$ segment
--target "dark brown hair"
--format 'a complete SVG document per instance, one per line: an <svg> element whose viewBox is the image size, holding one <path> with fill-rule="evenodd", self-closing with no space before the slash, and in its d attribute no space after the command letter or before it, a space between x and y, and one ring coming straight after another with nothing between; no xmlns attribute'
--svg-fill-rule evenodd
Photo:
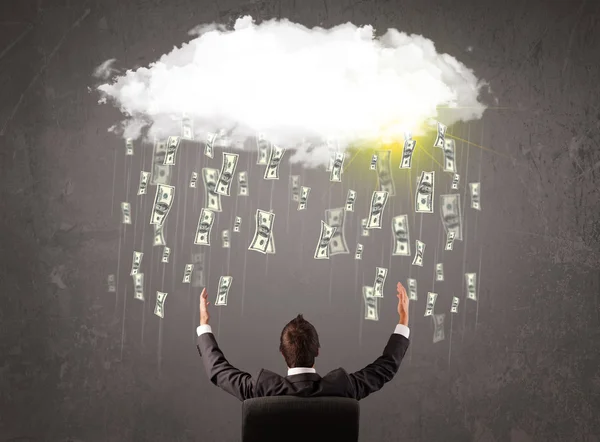
<svg viewBox="0 0 600 442"><path fill-rule="evenodd" d="M304 319L302 314L300 314L292 320L283 328L280 339L280 349L289 368L300 367L312 367L317 356L320 347L318 335L316 329L311 323Z"/></svg>

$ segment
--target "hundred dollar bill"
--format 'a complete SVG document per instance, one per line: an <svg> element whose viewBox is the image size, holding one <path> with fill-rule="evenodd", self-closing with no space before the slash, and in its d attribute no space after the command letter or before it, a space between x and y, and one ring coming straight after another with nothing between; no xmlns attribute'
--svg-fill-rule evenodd
<svg viewBox="0 0 600 442"><path fill-rule="evenodd" d="M458 190L459 181L460 179L460 175L456 173L454 173L452 182L451 187L452 190Z"/></svg>
<svg viewBox="0 0 600 442"><path fill-rule="evenodd" d="M191 278L193 270L194 265L192 264L186 264L185 266L183 279L182 282L185 283L191 283Z"/></svg>
<svg viewBox="0 0 600 442"><path fill-rule="evenodd" d="M255 216L255 230L253 238L249 247L249 250L251 250L266 254L269 241L270 240L273 228L275 215L276 214L258 209Z"/></svg>
<svg viewBox="0 0 600 442"><path fill-rule="evenodd" d="M428 172L422 171L417 184L415 199L415 211L418 213L433 213L433 206L435 182L435 171Z"/></svg>
<svg viewBox="0 0 600 442"><path fill-rule="evenodd" d="M416 146L416 140L406 139L404 143L401 162L399 168L404 169L411 169L412 160L412 156Z"/></svg>
<svg viewBox="0 0 600 442"><path fill-rule="evenodd" d="M151 217L150 224L162 225L170 211L174 199L175 187L167 185L159 184L157 187Z"/></svg>
<svg viewBox="0 0 600 442"><path fill-rule="evenodd" d="M467 292L467 298L473 300L473 301L477 301L476 290L476 273L465 273L465 280Z"/></svg>
<svg viewBox="0 0 600 442"><path fill-rule="evenodd" d="M164 319L165 305L165 303L168 293L157 291L156 303L154 311L155 312L153 313L159 317Z"/></svg>
<svg viewBox="0 0 600 442"><path fill-rule="evenodd" d="M434 328L433 343L439 342L445 339L444 326L445 314L433 314Z"/></svg>
<svg viewBox="0 0 600 442"><path fill-rule="evenodd" d="M426 244L418 240L416 240L416 253L413 260L412 265L420 266L423 267L424 249L425 251Z"/></svg>
<svg viewBox="0 0 600 442"><path fill-rule="evenodd" d="M152 170L151 185L165 184L166 185L170 184L171 178L171 169L169 166L165 166L164 163L167 151L167 145L166 141L162 141L155 138L154 142L154 146Z"/></svg>
<svg viewBox="0 0 600 442"><path fill-rule="evenodd" d="M189 188L196 188L197 184L198 177L198 173L196 172L192 172L190 182Z"/></svg>
<svg viewBox="0 0 600 442"><path fill-rule="evenodd" d="M126 141L126 155L128 156L132 156L134 155L134 151L133 140L132 138L127 138Z"/></svg>
<svg viewBox="0 0 600 442"><path fill-rule="evenodd" d="M164 161L164 165L175 165L177 151L180 144L180 136L169 136L167 142L167 149Z"/></svg>
<svg viewBox="0 0 600 442"><path fill-rule="evenodd" d="M141 300L139 301L144 301L143 287L144 285L144 273L139 273L132 275L134 288L134 299Z"/></svg>
<svg viewBox="0 0 600 442"><path fill-rule="evenodd" d="M365 320L371 320L378 321L378 304L377 297L373 296L373 287L363 286L363 296L365 303Z"/></svg>
<svg viewBox="0 0 600 442"><path fill-rule="evenodd" d="M263 134L258 134L257 140L258 154L257 161L256 165L268 165L270 155L271 143L266 140Z"/></svg>
<svg viewBox="0 0 600 442"><path fill-rule="evenodd" d="M301 188L301 192L300 199L298 206L298 211L303 210L305 210L307 206L307 199L310 193L311 188L302 186Z"/></svg>
<svg viewBox="0 0 600 442"><path fill-rule="evenodd" d="M387 192L389 196L395 196L395 185L392 174L391 169L391 150L384 151L380 151L376 168L378 176L379 190Z"/></svg>
<svg viewBox="0 0 600 442"><path fill-rule="evenodd" d="M163 250L163 253L161 258L161 262L163 263L167 263L169 262L170 252L170 248L165 246Z"/></svg>
<svg viewBox="0 0 600 442"><path fill-rule="evenodd" d="M437 293L429 292L428 291L427 298L426 308L424 316L431 316L433 313L437 297Z"/></svg>
<svg viewBox="0 0 600 442"><path fill-rule="evenodd" d="M203 181L205 190L205 202L206 208L216 212L222 212L221 195L216 192L216 187L218 179L219 172L215 169L211 168L202 168Z"/></svg>
<svg viewBox="0 0 600 442"><path fill-rule="evenodd" d="M108 287L108 291L109 293L113 293L116 292L116 288L115 275L113 274L109 274L107 279Z"/></svg>
<svg viewBox="0 0 600 442"><path fill-rule="evenodd" d="M241 221L242 223L241 217L237 216L236 215L233 228L233 232L239 233L240 231Z"/></svg>
<svg viewBox="0 0 600 442"><path fill-rule="evenodd" d="M454 231L454 240L462 240L462 217L460 199L460 194L448 194L440 196L440 214L442 223L447 234Z"/></svg>
<svg viewBox="0 0 600 442"><path fill-rule="evenodd" d="M414 301L418 300L417 291L417 283L416 279L409 278L407 279L407 283L409 290L409 295L408 293L409 299L410 301Z"/></svg>
<svg viewBox="0 0 600 442"><path fill-rule="evenodd" d="M410 240L408 219L408 215L398 215L392 219L393 249L392 256L411 256Z"/></svg>
<svg viewBox="0 0 600 442"><path fill-rule="evenodd" d="M202 208L199 219L195 236L194 244L210 246L210 236L211 232L214 222L215 218L215 214L212 210L208 209Z"/></svg>
<svg viewBox="0 0 600 442"><path fill-rule="evenodd" d="M121 202L122 219L122 223L125 224L132 224L131 217L131 212L130 203L126 202Z"/></svg>
<svg viewBox="0 0 600 442"><path fill-rule="evenodd" d="M434 147L440 148L444 148L445 135L446 133L447 127L441 123L437 122L437 135L436 139L434 143Z"/></svg>
<svg viewBox="0 0 600 442"><path fill-rule="evenodd" d="M230 192L233 178L239 157L238 154L227 153L223 153L223 158L221 170L217 180L217 183L215 189L215 193L221 195L230 196Z"/></svg>
<svg viewBox="0 0 600 442"><path fill-rule="evenodd" d="M135 251L133 252L132 265L130 275L134 275L138 273L140 269L143 256L143 252L139 252Z"/></svg>
<svg viewBox="0 0 600 442"><path fill-rule="evenodd" d="M458 308L460 300L458 297L453 297L452 302L451 309L451 313L458 313Z"/></svg>
<svg viewBox="0 0 600 442"><path fill-rule="evenodd" d="M212 159L213 157L214 159L214 154L215 142L217 138L218 134L216 133L209 132L208 134L207 132L207 139L205 144L204 155Z"/></svg>
<svg viewBox="0 0 600 442"><path fill-rule="evenodd" d="M361 236L365 237L369 236L369 230L367 227L367 223L368 219L366 218L365 218L361 220Z"/></svg>
<svg viewBox="0 0 600 442"><path fill-rule="evenodd" d="M388 192L382 191L374 191L372 195L370 207L369 215L366 228L371 229L375 228L380 229L382 228L382 222L383 212L385 208L388 198Z"/></svg>
<svg viewBox="0 0 600 442"><path fill-rule="evenodd" d="M225 248L230 248L230 243L229 230L226 229L222 231L222 247Z"/></svg>
<svg viewBox="0 0 600 442"><path fill-rule="evenodd" d="M319 241L314 255L314 259L329 259L329 244L334 234L335 234L336 228L328 225L323 221L321 221L321 229L319 237Z"/></svg>
<svg viewBox="0 0 600 442"><path fill-rule="evenodd" d="M345 153L341 152L336 152L334 158L332 168L330 174L330 182L341 182L342 170L343 163L345 158Z"/></svg>
<svg viewBox="0 0 600 442"><path fill-rule="evenodd" d="M150 172L142 171L140 173L140 180L137 195L143 195L147 193L147 189L150 179Z"/></svg>
<svg viewBox="0 0 600 442"><path fill-rule="evenodd" d="M443 263L437 263L436 266L436 281L444 281L444 274Z"/></svg>
<svg viewBox="0 0 600 442"><path fill-rule="evenodd" d="M387 268L376 267L376 275L374 284L373 288L374 292L373 296L382 298L384 297L383 292L388 270Z"/></svg>
<svg viewBox="0 0 600 442"><path fill-rule="evenodd" d="M248 180L247 171L240 171L238 175L238 196L248 196Z"/></svg>
<svg viewBox="0 0 600 442"><path fill-rule="evenodd" d="M182 119L182 138L190 140L193 140L194 138L193 123L191 119L185 115L184 115Z"/></svg>
<svg viewBox="0 0 600 442"><path fill-rule="evenodd" d="M325 212L326 224L336 229L329 242L329 255L334 256L338 254L349 254L350 252L346 242L344 229L345 219L345 212L344 208L338 208L334 209L327 209Z"/></svg>
<svg viewBox="0 0 600 442"><path fill-rule="evenodd" d="M354 206L357 194L356 191L350 189L348 192L346 203L345 210L349 212L354 212Z"/></svg>
<svg viewBox="0 0 600 442"><path fill-rule="evenodd" d="M153 246L164 246L166 245L166 241L164 235L164 225L155 225L157 224L153 225L154 230L153 239Z"/></svg>
<svg viewBox="0 0 600 442"><path fill-rule="evenodd" d="M363 249L363 245L359 243L357 243L357 245L355 255L355 259L357 260L361 260L362 258Z"/></svg>
<svg viewBox="0 0 600 442"><path fill-rule="evenodd" d="M228 295L232 284L232 276L221 276L219 280L217 298L214 305L227 306Z"/></svg>
<svg viewBox="0 0 600 442"><path fill-rule="evenodd" d="M370 170L376 170L376 166L378 158L377 154L373 154L370 166Z"/></svg>
<svg viewBox="0 0 600 442"><path fill-rule="evenodd" d="M279 166L285 152L285 148L273 145L271 149L267 166L265 170L264 177L265 180L279 180Z"/></svg>
<svg viewBox="0 0 600 442"><path fill-rule="evenodd" d="M471 208L481 211L480 198L480 183L469 183L470 190L471 204Z"/></svg>
<svg viewBox="0 0 600 442"><path fill-rule="evenodd" d="M454 140L450 139L445 139L443 148L444 152L444 172L452 172L456 173L455 152L455 144Z"/></svg>
<svg viewBox="0 0 600 442"><path fill-rule="evenodd" d="M299 202L300 197L300 193L299 176L297 175L291 175L291 180L292 194L292 201Z"/></svg>
<svg viewBox="0 0 600 442"><path fill-rule="evenodd" d="M449 231L447 234L446 244L445 246L445 250L449 251L453 250L453 245L455 237L455 232L453 231Z"/></svg>

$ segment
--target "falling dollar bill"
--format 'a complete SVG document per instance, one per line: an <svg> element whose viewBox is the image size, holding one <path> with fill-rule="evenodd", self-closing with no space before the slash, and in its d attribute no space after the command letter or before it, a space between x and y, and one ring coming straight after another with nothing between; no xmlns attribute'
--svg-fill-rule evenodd
<svg viewBox="0 0 600 442"><path fill-rule="evenodd" d="M191 119L185 115L184 115L182 119L182 138L190 140L193 140L194 138L193 123Z"/></svg>
<svg viewBox="0 0 600 442"><path fill-rule="evenodd" d="M109 274L107 278L108 290L109 293L112 293L116 292L116 288L115 275L113 274Z"/></svg>
<svg viewBox="0 0 600 442"><path fill-rule="evenodd" d="M157 224L153 225L154 230L153 241L153 246L165 246L166 242L164 234L164 225L155 225Z"/></svg>
<svg viewBox="0 0 600 442"><path fill-rule="evenodd" d="M170 252L171 251L170 248L165 246L163 250L163 253L161 258L161 262L163 263L167 263L169 262Z"/></svg>
<svg viewBox="0 0 600 442"><path fill-rule="evenodd" d="M128 156L132 156L134 155L134 151L133 140L132 138L127 138L126 141L126 155Z"/></svg>
<svg viewBox="0 0 600 442"><path fill-rule="evenodd" d="M144 295L143 291L144 281L144 273L138 273L133 275L132 274L134 289L134 299L141 300L139 301L144 301Z"/></svg>
<svg viewBox="0 0 600 442"><path fill-rule="evenodd" d="M451 307L451 313L458 313L458 308L460 300L458 297L453 297Z"/></svg>
<svg viewBox="0 0 600 442"><path fill-rule="evenodd" d="M473 301L477 301L476 292L476 273L465 273L465 280L467 292L467 298L473 300Z"/></svg>
<svg viewBox="0 0 600 442"><path fill-rule="evenodd" d="M391 169L391 150L384 151L380 151L376 167L378 178L379 190L387 192L389 196L395 196L395 185L392 174Z"/></svg>
<svg viewBox="0 0 600 442"><path fill-rule="evenodd" d="M170 184L171 174L171 168L164 165L167 149L167 143L156 138L154 141L154 146L152 170L151 184L154 185L164 184L166 185Z"/></svg>
<svg viewBox="0 0 600 442"><path fill-rule="evenodd" d="M238 175L238 196L248 196L248 180L247 171L240 171Z"/></svg>
<svg viewBox="0 0 600 442"><path fill-rule="evenodd" d="M217 183L215 189L215 193L220 195L229 196L231 188L233 178L239 157L238 154L227 153L223 153L223 160L221 170L217 180Z"/></svg>
<svg viewBox="0 0 600 442"><path fill-rule="evenodd" d="M344 208L338 208L334 209L326 209L325 214L326 224L336 229L329 242L329 255L334 256L340 254L349 254L350 252L346 242L344 229L345 219L345 212Z"/></svg>
<svg viewBox="0 0 600 442"><path fill-rule="evenodd" d="M370 170L376 170L376 166L378 158L377 154L373 154L372 159L370 165Z"/></svg>
<svg viewBox="0 0 600 442"><path fill-rule="evenodd" d="M240 232L240 228L242 220L241 221L241 217L237 216L236 215L233 228L233 232L237 232L236 233Z"/></svg>
<svg viewBox="0 0 600 442"><path fill-rule="evenodd" d="M156 303L154 311L154 314L164 319L165 305L165 303L168 293L157 291Z"/></svg>
<svg viewBox="0 0 600 442"><path fill-rule="evenodd" d="M221 276L219 280L217 297L214 305L227 306L228 295L232 284L232 276Z"/></svg>
<svg viewBox="0 0 600 442"><path fill-rule="evenodd" d="M383 212L385 208L388 198L388 193L384 191L374 191L372 195L370 206L369 215L366 228L371 229L375 229L373 228L382 229L382 224Z"/></svg>
<svg viewBox="0 0 600 442"><path fill-rule="evenodd" d="M226 229L222 231L221 240L222 238L222 247L225 248L230 248L230 234L228 229Z"/></svg>
<svg viewBox="0 0 600 442"><path fill-rule="evenodd" d="M363 245L359 243L357 243L357 245L355 255L355 259L357 260L361 260L362 258L363 249Z"/></svg>
<svg viewBox="0 0 600 442"><path fill-rule="evenodd" d="M191 175L189 188L195 188L197 187L198 173L193 171Z"/></svg>
<svg viewBox="0 0 600 442"><path fill-rule="evenodd" d="M194 244L210 246L210 236L211 232L215 219L215 214L212 210L208 209L202 208L199 218L195 236Z"/></svg>
<svg viewBox="0 0 600 442"><path fill-rule="evenodd" d="M194 267L192 274L192 279L191 286L196 288L205 286L204 273L204 252L195 252L197 253L192 253L191 258L192 263Z"/></svg>
<svg viewBox="0 0 600 442"><path fill-rule="evenodd" d="M126 202L121 202L122 222L124 224L132 224L131 215L131 210L130 203Z"/></svg>
<svg viewBox="0 0 600 442"><path fill-rule="evenodd" d="M437 299L437 293L429 292L428 292L427 296L427 300L425 312L424 316L431 316L433 313L435 305L435 303Z"/></svg>
<svg viewBox="0 0 600 442"><path fill-rule="evenodd" d="M181 140L179 136L169 136L167 142L167 149L164 161L164 165L171 165L171 166L176 164L176 157L177 151L180 145Z"/></svg>
<svg viewBox="0 0 600 442"><path fill-rule="evenodd" d="M369 236L369 229L367 228L367 224L368 220L369 219L365 218L361 220L361 236L365 237Z"/></svg>
<svg viewBox="0 0 600 442"><path fill-rule="evenodd" d="M450 251L453 250L453 246L455 237L455 233L454 231L451 231L447 232L447 237L446 241L445 248L446 251Z"/></svg>
<svg viewBox="0 0 600 442"><path fill-rule="evenodd" d="M406 139L403 146L402 157L400 164L400 169L411 169L412 160L412 156L414 152L416 145L416 140Z"/></svg>
<svg viewBox="0 0 600 442"><path fill-rule="evenodd" d="M354 206L357 194L356 191L350 189L348 192L346 203L345 210L349 212L354 212Z"/></svg>
<svg viewBox="0 0 600 442"><path fill-rule="evenodd" d="M460 179L460 175L456 173L454 173L452 182L451 187L452 190L458 190L459 181Z"/></svg>
<svg viewBox="0 0 600 442"><path fill-rule="evenodd" d="M253 238L249 247L249 250L251 250L266 254L267 249L273 228L275 215L274 213L257 209L255 217L255 230Z"/></svg>
<svg viewBox="0 0 600 442"><path fill-rule="evenodd" d="M165 219L169 213L173 203L175 190L174 186L159 184L157 187L151 217L150 224L155 224L160 225L164 224Z"/></svg>
<svg viewBox="0 0 600 442"><path fill-rule="evenodd" d="M409 300L414 301L418 300L417 291L417 283L416 279L409 278L407 279L407 283L409 290Z"/></svg>
<svg viewBox="0 0 600 442"><path fill-rule="evenodd" d="M398 215L392 219L393 247L392 256L411 256L410 242L408 218L408 215Z"/></svg>
<svg viewBox="0 0 600 442"><path fill-rule="evenodd" d="M143 256L143 252L141 252L133 251L132 266L131 270L130 275L134 275L138 273L140 269Z"/></svg>
<svg viewBox="0 0 600 442"><path fill-rule="evenodd" d="M279 180L279 166L281 162L283 156L285 152L285 148L273 145L270 153L268 163L264 173L264 180Z"/></svg>
<svg viewBox="0 0 600 442"><path fill-rule="evenodd" d="M299 202L300 198L300 193L299 176L297 175L291 175L291 180L292 194L291 199L292 197L292 201Z"/></svg>
<svg viewBox="0 0 600 442"><path fill-rule="evenodd" d="M202 168L203 181L205 190L205 204L206 208L216 212L222 212L221 195L216 192L216 187L218 179L219 172L215 169L211 168Z"/></svg>
<svg viewBox="0 0 600 442"><path fill-rule="evenodd" d="M479 182L475 183L469 183L470 190L471 204L471 208L481 211L480 198L480 187L481 187Z"/></svg>
<svg viewBox="0 0 600 442"><path fill-rule="evenodd" d="M214 152L215 142L217 138L218 134L216 133L209 132L208 134L207 132L207 137L205 145L204 154L211 159L214 158Z"/></svg>
<svg viewBox="0 0 600 442"><path fill-rule="evenodd" d="M271 143L265 139L264 134L259 134L257 138L258 155L257 160L257 165L268 165L269 161L271 147Z"/></svg>
<svg viewBox="0 0 600 442"><path fill-rule="evenodd" d="M412 262L412 265L420 266L423 267L424 250L426 245L422 242L418 240L416 240L416 253Z"/></svg>
<svg viewBox="0 0 600 442"><path fill-rule="evenodd" d="M376 275L374 284L373 288L374 292L373 296L383 298L383 293L385 282L387 276L388 270L387 268L376 267Z"/></svg>
<svg viewBox="0 0 600 442"><path fill-rule="evenodd" d="M444 166L443 170L446 172L452 172L456 173L455 152L455 144L454 140L450 139L445 139L443 148L444 152Z"/></svg>
<svg viewBox="0 0 600 442"><path fill-rule="evenodd" d="M321 229L319 237L319 241L314 255L314 259L329 259L329 244L334 234L335 234L336 228L328 225L323 221L321 221Z"/></svg>
<svg viewBox="0 0 600 442"><path fill-rule="evenodd" d="M182 282L185 283L191 283L191 278L194 266L193 264L186 264L185 266L183 278Z"/></svg>
<svg viewBox="0 0 600 442"><path fill-rule="evenodd" d="M140 174L140 180L137 195L143 195L147 193L147 188L150 180L151 172L141 171Z"/></svg>
<svg viewBox="0 0 600 442"><path fill-rule="evenodd" d="M444 326L445 314L433 314L434 328L433 343L439 342L445 339Z"/></svg>
<svg viewBox="0 0 600 442"><path fill-rule="evenodd" d="M448 194L440 196L440 214L442 223L447 234L454 231L454 236L453 240L462 240L462 217L460 199L460 194Z"/></svg>
<svg viewBox="0 0 600 442"><path fill-rule="evenodd" d="M301 192L300 199L298 206L298 211L303 210L305 210L307 206L307 200L310 193L311 188L302 186L301 188Z"/></svg>
<svg viewBox="0 0 600 442"><path fill-rule="evenodd" d="M378 321L378 304L377 297L374 296L374 291L373 287L363 286L362 291L363 289L363 297L365 301L365 320L371 320Z"/></svg>
<svg viewBox="0 0 600 442"><path fill-rule="evenodd" d="M341 152L336 152L334 158L332 168L330 174L330 182L341 182L342 172L342 168L345 157L345 153Z"/></svg>
<svg viewBox="0 0 600 442"><path fill-rule="evenodd" d="M435 171L428 172L422 171L417 186L415 200L415 211L418 213L433 213L434 188L435 184Z"/></svg>
<svg viewBox="0 0 600 442"><path fill-rule="evenodd" d="M332 171L335 160L336 153L338 149L337 143L336 140L330 138L326 140L327 148L327 149L329 153L329 161L327 166L326 169L327 173Z"/></svg>
<svg viewBox="0 0 600 442"><path fill-rule="evenodd" d="M436 281L444 281L444 274L443 263L436 263L436 275L435 277Z"/></svg>
<svg viewBox="0 0 600 442"><path fill-rule="evenodd" d="M437 135L436 139L434 143L434 147L440 148L443 149L444 147L445 136L447 128L446 126L441 123L437 122Z"/></svg>

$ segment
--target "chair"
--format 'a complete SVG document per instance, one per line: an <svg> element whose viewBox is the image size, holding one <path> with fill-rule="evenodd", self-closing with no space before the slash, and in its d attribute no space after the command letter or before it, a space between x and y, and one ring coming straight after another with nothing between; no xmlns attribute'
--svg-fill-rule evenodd
<svg viewBox="0 0 600 442"><path fill-rule="evenodd" d="M335 397L322 397L306 398L291 396L267 396L243 401L242 410L242 442L357 442L359 433L359 406L358 401L349 398Z"/></svg>

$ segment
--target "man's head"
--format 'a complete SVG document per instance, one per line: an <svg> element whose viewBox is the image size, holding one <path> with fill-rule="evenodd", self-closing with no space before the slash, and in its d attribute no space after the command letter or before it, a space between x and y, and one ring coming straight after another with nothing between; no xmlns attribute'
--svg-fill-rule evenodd
<svg viewBox="0 0 600 442"><path fill-rule="evenodd" d="M280 339L280 350L289 368L302 367L313 367L315 359L318 355L320 346L317 332L314 326L304 319L301 313L288 323L282 331Z"/></svg>

